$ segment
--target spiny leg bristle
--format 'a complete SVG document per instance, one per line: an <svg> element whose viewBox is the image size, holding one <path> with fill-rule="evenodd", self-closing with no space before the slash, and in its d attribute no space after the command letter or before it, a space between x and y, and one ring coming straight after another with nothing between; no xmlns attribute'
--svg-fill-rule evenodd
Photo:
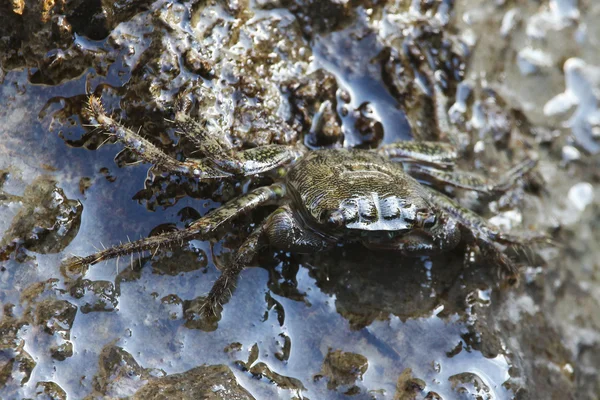
<svg viewBox="0 0 600 400"><path fill-rule="evenodd" d="M90 95L87 104L86 109L93 118L97 119L99 116L106 115L106 113L103 105L99 97L93 96L95 95Z"/></svg>
<svg viewBox="0 0 600 400"><path fill-rule="evenodd" d="M89 264L87 257L82 257L74 255L65 259L61 264L61 268L63 271L63 273L73 276L74 275L84 275L85 271Z"/></svg>

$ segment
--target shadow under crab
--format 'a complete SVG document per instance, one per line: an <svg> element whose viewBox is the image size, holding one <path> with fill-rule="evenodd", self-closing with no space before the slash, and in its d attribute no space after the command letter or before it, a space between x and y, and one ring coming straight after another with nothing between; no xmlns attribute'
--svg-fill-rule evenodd
<svg viewBox="0 0 600 400"><path fill-rule="evenodd" d="M448 316L453 315L463 316L468 308L467 303L475 292L492 290L498 281L495 272L484 259L475 260L466 267L464 260L464 249L459 247L449 252L424 259L412 257L398 257L396 253L388 251L372 251L363 249L357 246L345 246L326 253L319 253L294 257L287 263L300 262L314 280L320 291L330 296L335 305L336 311L346 319L351 329L359 330L379 320L389 320L392 315L404 321L430 317L432 314ZM284 297L293 291L288 287L283 288L270 286L270 290L276 294ZM290 283L280 278L278 282Z"/></svg>
<svg viewBox="0 0 600 400"><path fill-rule="evenodd" d="M277 209L266 217L241 245L208 294L198 303L197 314L203 319L215 322L219 320L222 307L231 296L238 276L245 267L251 264L256 254L265 248L300 253L312 253L330 249L342 243L359 243L370 249L392 250L409 257L436 255L453 250L462 242L467 246L469 255L474 248L495 265L502 276L510 281L517 279L517 267L504 251L509 246L524 247L540 236L521 237L503 233L474 212L461 206L454 200L435 188L453 187L494 195L509 189L535 166L535 161L527 160L515 166L495 183L481 176L453 168L459 155L452 145L436 142L401 142L384 145L374 150L340 149L325 149L310 151L301 145L268 145L236 152L227 138L209 130L189 116L190 100L185 96L180 97L176 106L174 122L182 135L195 144L203 158L180 161L168 155L135 132L118 123L106 113L99 99L93 96L89 99L88 112L97 127L121 141L141 159L167 171L201 180L233 179L260 174L273 174L274 183L254 189L200 218L183 230L165 233L106 249L85 257L72 257L63 264L65 273L77 273L98 262L142 251L156 252L161 248L176 246L188 240L210 238L237 217L267 205L277 205Z"/></svg>

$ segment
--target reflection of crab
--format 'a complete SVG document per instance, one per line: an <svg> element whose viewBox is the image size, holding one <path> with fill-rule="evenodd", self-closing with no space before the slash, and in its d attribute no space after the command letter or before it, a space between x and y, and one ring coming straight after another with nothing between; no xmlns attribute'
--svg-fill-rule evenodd
<svg viewBox="0 0 600 400"><path fill-rule="evenodd" d="M433 142L403 142L385 145L375 150L329 149L310 151L300 145L269 145L235 152L226 138L207 133L204 127L187 115L188 102L181 100L175 115L175 122L181 133L196 145L204 158L179 161L167 155L142 137L118 123L106 114L98 98L89 97L89 112L100 128L117 138L144 160L170 172L200 179L233 178L285 170L274 175L275 183L254 189L197 220L184 230L166 233L113 247L88 256L71 258L65 266L71 271L108 259L140 251L153 251L189 240L208 238L220 227L237 217L264 205L280 206L254 230L237 251L232 262L222 272L204 301L203 314L216 316L222 304L228 300L239 274L261 248L266 247L301 253L318 252L344 242L359 242L369 248L395 250L406 256L433 255L453 249L462 241L478 248L508 275L514 277L517 269L503 251L504 245L521 245L525 240L500 232L475 213L462 207L449 197L416 180L412 175L429 184L441 184L486 193L498 193L506 190L536 164L531 159L519 164L495 184L477 175L452 169L458 155L451 145Z"/></svg>

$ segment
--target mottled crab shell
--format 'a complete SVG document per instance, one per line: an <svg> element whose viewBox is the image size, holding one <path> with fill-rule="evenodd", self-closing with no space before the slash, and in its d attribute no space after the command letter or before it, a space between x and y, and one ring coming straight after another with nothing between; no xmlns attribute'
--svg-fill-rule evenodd
<svg viewBox="0 0 600 400"><path fill-rule="evenodd" d="M314 224L363 231L400 231L412 228L419 212L430 209L419 183L403 172L402 167L374 153L355 150L338 149L340 150L313 151L291 168L287 176L287 186L299 210Z"/></svg>

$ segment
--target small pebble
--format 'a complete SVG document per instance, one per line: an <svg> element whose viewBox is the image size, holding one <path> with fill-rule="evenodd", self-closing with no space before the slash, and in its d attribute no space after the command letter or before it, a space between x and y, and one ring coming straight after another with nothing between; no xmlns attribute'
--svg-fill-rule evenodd
<svg viewBox="0 0 600 400"><path fill-rule="evenodd" d="M473 149L474 153L480 153L484 151L485 149L485 143L482 141L477 141Z"/></svg>
<svg viewBox="0 0 600 400"><path fill-rule="evenodd" d="M500 33L502 37L506 37L513 29L516 25L518 21L519 17L519 11L516 7L506 12L503 18L501 26Z"/></svg>
<svg viewBox="0 0 600 400"><path fill-rule="evenodd" d="M583 211L587 205L588 205L593 201L594 197L594 193L593 188L591 184L586 182L581 182L572 186L569 190L568 194L568 198L571 202L578 210Z"/></svg>
<svg viewBox="0 0 600 400"><path fill-rule="evenodd" d="M521 224L523 218L521 213L517 210L510 210L499 214L489 219L489 222L503 229L508 231Z"/></svg>
<svg viewBox="0 0 600 400"><path fill-rule="evenodd" d="M581 154L579 150L573 146L567 145L562 148L562 160L566 163L572 162L573 161L578 160L581 158Z"/></svg>

